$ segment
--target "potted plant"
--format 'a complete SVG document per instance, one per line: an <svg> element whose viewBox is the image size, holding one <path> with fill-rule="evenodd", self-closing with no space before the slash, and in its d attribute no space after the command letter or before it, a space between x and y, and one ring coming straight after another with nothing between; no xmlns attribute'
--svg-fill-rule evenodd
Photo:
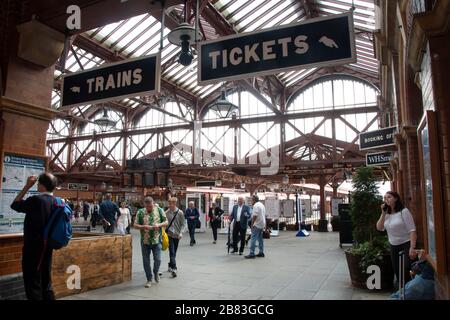
<svg viewBox="0 0 450 320"><path fill-rule="evenodd" d="M351 200L350 213L352 219L354 244L352 248L345 251L347 261L353 286L361 288L367 288L366 282L370 274L367 274L367 268L372 265L376 265L380 267L381 279L381 290L391 289L393 285L393 280L394 274L392 269L389 249L389 245L386 235L376 230L376 223L380 214L380 206L382 202L382 198L378 191L377 184L374 175L373 168L367 167L360 167L353 179L354 189Z"/></svg>

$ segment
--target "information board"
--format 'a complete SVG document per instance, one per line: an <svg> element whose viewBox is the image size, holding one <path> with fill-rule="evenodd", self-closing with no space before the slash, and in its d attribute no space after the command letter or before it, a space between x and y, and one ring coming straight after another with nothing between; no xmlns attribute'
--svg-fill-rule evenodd
<svg viewBox="0 0 450 320"><path fill-rule="evenodd" d="M23 223L25 216L24 214L16 212L9 207L17 195L23 188L26 183L28 177L32 175L39 175L45 171L45 162L43 158L18 156L10 154L4 154L2 184L0 198L0 234L22 232L23 230ZM25 199L31 195L37 194L37 183L30 190L24 198Z"/></svg>
<svg viewBox="0 0 450 320"><path fill-rule="evenodd" d="M270 219L277 219L280 215L281 207L280 202L281 201L276 199L270 198L266 198L265 201L266 217Z"/></svg>
<svg viewBox="0 0 450 320"><path fill-rule="evenodd" d="M294 217L294 200L284 200L282 201L283 207L283 215L284 217L288 217L290 218Z"/></svg>

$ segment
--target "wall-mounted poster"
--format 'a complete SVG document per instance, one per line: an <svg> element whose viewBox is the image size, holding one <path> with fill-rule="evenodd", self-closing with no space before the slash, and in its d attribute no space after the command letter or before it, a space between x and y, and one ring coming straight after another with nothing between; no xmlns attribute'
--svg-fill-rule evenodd
<svg viewBox="0 0 450 320"><path fill-rule="evenodd" d="M435 269L440 273L445 270L445 257L443 221L442 194L439 153L439 147L436 116L434 111L427 111L418 128L419 148L420 152L423 199L425 206L425 217L426 235L425 248L428 254L428 259Z"/></svg>
<svg viewBox="0 0 450 320"><path fill-rule="evenodd" d="M44 172L46 166L44 158L20 156L5 153L3 161L2 180L0 198L0 234L17 233L23 231L23 223L25 216L24 214L16 212L10 208L12 202L24 186L29 176L34 175L38 175ZM37 185L35 184L30 190L24 198L25 199L28 197L37 193Z"/></svg>

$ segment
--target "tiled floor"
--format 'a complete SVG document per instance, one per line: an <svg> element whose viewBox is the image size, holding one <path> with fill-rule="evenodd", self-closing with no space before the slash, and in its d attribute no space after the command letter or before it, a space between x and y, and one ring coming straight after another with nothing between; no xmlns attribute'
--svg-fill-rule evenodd
<svg viewBox="0 0 450 320"><path fill-rule="evenodd" d="M196 234L197 245L190 248L188 240L185 236L180 244L177 257L178 277L173 279L167 272L168 252L163 252L163 259L161 269L164 273L159 284L155 284L150 288L144 288L145 278L142 266L138 233L134 229L133 234L133 276L131 281L114 286L99 289L72 296L64 299L189 299L202 300L229 299L233 300L260 299L306 300L311 299L353 300L387 299L390 293L378 293L367 290L355 289L351 285L344 253L338 246L338 233L322 233L312 232L309 238L296 238L294 232L281 232L279 237L264 240L266 257L249 261L238 255L227 255L226 235L219 235L219 242L213 245L211 232Z"/></svg>

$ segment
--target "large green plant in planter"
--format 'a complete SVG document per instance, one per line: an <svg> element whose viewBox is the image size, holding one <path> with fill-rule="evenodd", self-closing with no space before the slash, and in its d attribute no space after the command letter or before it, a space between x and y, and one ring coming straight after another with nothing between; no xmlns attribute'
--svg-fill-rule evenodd
<svg viewBox="0 0 450 320"><path fill-rule="evenodd" d="M346 252L347 259L349 266L353 284L360 287L365 287L365 281L367 278L366 270L371 265L377 265L381 267L382 279L385 288L392 286L392 270L389 255L389 245L386 235L376 230L376 224L380 215L380 206L382 202L382 198L378 191L377 182L374 176L373 168L369 167L360 167L353 179L354 189L352 193L350 213L352 218L354 246Z"/></svg>

